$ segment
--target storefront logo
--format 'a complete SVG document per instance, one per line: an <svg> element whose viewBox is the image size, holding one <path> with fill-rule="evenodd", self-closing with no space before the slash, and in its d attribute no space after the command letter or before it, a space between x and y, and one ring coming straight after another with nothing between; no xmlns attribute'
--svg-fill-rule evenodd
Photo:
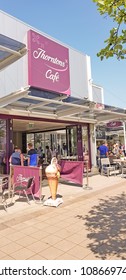
<svg viewBox="0 0 126 280"><path fill-rule="evenodd" d="M58 82L59 80L59 74L60 73L56 72L53 74L52 70L49 69L49 71L48 69L45 75L46 78L52 80L54 82Z"/></svg>
<svg viewBox="0 0 126 280"><path fill-rule="evenodd" d="M123 125L121 121L113 121L108 123L107 124L108 129L109 128L118 127Z"/></svg>
<svg viewBox="0 0 126 280"><path fill-rule="evenodd" d="M69 65L69 50L65 47L29 29L28 34L28 50L29 48L28 57L28 77L30 86L34 86L34 87L51 91L54 91L58 93L63 93L69 95L70 95L70 88Z"/></svg>
<svg viewBox="0 0 126 280"><path fill-rule="evenodd" d="M65 62L63 62L57 59L57 56L56 58L52 57L50 57L47 53L46 55L46 51L42 50L44 49L39 48L33 52L33 57L36 59L41 58L41 59L49 61L55 64L57 64L63 67L65 66Z"/></svg>

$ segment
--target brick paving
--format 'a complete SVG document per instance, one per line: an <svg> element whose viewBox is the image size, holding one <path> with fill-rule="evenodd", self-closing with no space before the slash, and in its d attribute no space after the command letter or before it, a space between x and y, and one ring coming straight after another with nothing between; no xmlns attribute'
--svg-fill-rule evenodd
<svg viewBox="0 0 126 280"><path fill-rule="evenodd" d="M63 204L62 204L56 208L53 207L43 206L43 203L35 203L31 199L31 206L27 203L26 199L16 199L15 205L9 205L6 213L3 207L0 208L0 260L6 260L72 260L107 260L126 259L126 214L125 210L126 202L126 179L119 176L113 176L107 177L99 174L89 177L89 189L85 188L86 180L84 177L84 188L72 185L61 181L58 188L58 193L63 199ZM46 200L50 195L49 188L46 181L43 184L43 195L45 195L44 200Z"/></svg>

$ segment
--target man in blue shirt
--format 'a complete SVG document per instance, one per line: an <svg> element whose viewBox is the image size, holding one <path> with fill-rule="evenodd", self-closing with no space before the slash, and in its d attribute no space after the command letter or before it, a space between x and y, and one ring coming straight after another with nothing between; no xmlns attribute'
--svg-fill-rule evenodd
<svg viewBox="0 0 126 280"><path fill-rule="evenodd" d="M99 146L98 151L100 158L99 168L99 172L101 172L101 158L105 158L108 157L108 151L107 142L105 141L103 141L102 145Z"/></svg>
<svg viewBox="0 0 126 280"><path fill-rule="evenodd" d="M33 147L32 143L29 143L28 146L29 151L28 152L28 157L29 155L28 160L28 166L37 166L38 164L38 156L37 152Z"/></svg>

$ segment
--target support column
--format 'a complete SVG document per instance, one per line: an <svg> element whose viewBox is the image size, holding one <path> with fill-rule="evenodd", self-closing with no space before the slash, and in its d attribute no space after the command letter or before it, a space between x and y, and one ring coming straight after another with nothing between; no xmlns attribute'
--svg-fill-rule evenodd
<svg viewBox="0 0 126 280"><path fill-rule="evenodd" d="M96 157L96 128L94 124L90 124L90 136L91 150L91 154L92 166L91 170L94 174L97 170Z"/></svg>
<svg viewBox="0 0 126 280"><path fill-rule="evenodd" d="M6 119L6 171L8 175L10 170L9 159L11 154L13 150L13 121L12 119L8 119L7 121Z"/></svg>
<svg viewBox="0 0 126 280"><path fill-rule="evenodd" d="M83 154L82 139L82 127L83 126L79 125L77 127L77 147L78 161L83 161Z"/></svg>

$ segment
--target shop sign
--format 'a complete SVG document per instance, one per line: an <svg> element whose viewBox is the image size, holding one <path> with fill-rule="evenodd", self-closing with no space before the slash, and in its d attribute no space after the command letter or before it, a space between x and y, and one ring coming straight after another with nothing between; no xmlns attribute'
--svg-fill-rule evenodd
<svg viewBox="0 0 126 280"><path fill-rule="evenodd" d="M29 121L28 128L30 129L34 128L34 123L30 122Z"/></svg>
<svg viewBox="0 0 126 280"><path fill-rule="evenodd" d="M105 125L109 128L113 128L118 127L123 125L121 121L113 121L106 124L108 125Z"/></svg>
<svg viewBox="0 0 126 280"><path fill-rule="evenodd" d="M28 81L29 85L38 88L64 94L70 95L70 85L69 64L69 49L49 39L42 35L31 30L29 30L28 33Z"/></svg>
<svg viewBox="0 0 126 280"><path fill-rule="evenodd" d="M96 139L105 139L106 138L105 133L105 131L100 130L96 130Z"/></svg>
<svg viewBox="0 0 126 280"><path fill-rule="evenodd" d="M105 126L97 126L96 131L96 139L100 139L101 140L106 138L105 131Z"/></svg>

